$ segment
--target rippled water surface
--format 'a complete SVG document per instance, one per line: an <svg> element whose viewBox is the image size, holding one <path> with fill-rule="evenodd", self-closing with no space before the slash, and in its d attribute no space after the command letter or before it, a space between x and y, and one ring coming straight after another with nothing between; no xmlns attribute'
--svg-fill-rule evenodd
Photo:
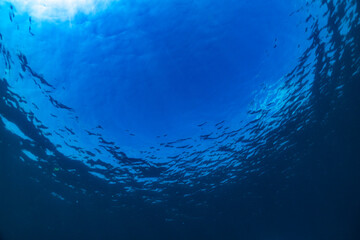
<svg viewBox="0 0 360 240"><path fill-rule="evenodd" d="M45 1L4 0L0 5L0 239L294 239L360 239L360 4L357 0L291 0L287 1L205 0L66 1Z"/></svg>

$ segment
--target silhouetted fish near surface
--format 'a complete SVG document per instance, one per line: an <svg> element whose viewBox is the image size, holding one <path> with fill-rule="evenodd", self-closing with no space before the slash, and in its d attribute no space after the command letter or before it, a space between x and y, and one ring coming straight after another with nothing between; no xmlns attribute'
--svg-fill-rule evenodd
<svg viewBox="0 0 360 240"><path fill-rule="evenodd" d="M204 122L196 126L200 127L205 126L203 125L207 124L207 122Z"/></svg>
<svg viewBox="0 0 360 240"><path fill-rule="evenodd" d="M222 121L221 121L215 124L216 127L224 123L226 121L224 120Z"/></svg>

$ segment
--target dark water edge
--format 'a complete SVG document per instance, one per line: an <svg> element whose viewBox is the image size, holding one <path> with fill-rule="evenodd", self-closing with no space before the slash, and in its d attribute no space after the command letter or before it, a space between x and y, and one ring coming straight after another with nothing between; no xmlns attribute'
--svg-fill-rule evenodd
<svg viewBox="0 0 360 240"><path fill-rule="evenodd" d="M323 40L319 33L322 27L315 21L312 30L312 46L307 50L315 55L313 65L307 66L305 57L294 74L289 74L289 82L283 87L291 92L295 86L301 86L301 77L308 72L314 72L314 77L308 107L294 115L290 111L297 102L292 102L282 111L282 125L266 133L267 144L259 145L260 137L252 139L251 145L257 147L257 153L249 160L249 164L257 159L267 159L261 166L268 171L261 175L256 172L237 182L224 185L212 191L197 194L191 197L195 203L185 200L186 186L172 186L167 189L168 196L165 204L147 204L141 200L142 192L114 200L113 195L116 191L114 187L83 174L74 176L64 173L57 180L45 172L60 164L64 168L75 168L82 172L87 170L79 163L72 162L59 154L40 169L38 165L20 161L21 149L28 148L41 157L45 148L54 149L53 145L37 130L19 109L7 105L5 99L16 99L7 86L5 76L0 82L0 112L9 120L14 122L36 141L36 148L4 128L4 124L0 121L0 239L187 239L344 239L360 239L360 70L360 32L359 17L354 17L349 31L345 37L341 37L339 24L343 18L347 4L354 4L356 1L345 1L334 7L333 1L328 1L329 17L326 27L331 34L330 40ZM88 195L68 188L64 182L89 189ZM288 147L279 149L274 143L281 137L286 138ZM49 192L60 192L66 201L53 197ZM213 182L221 173L214 173L213 178L201 180ZM327 46L333 46L334 54L328 55ZM293 131L300 126L304 127L300 131ZM104 194L95 194L100 189ZM261 130L261 124L254 126ZM356 11L360 13L358 3ZM338 86L342 86L339 95Z"/></svg>
<svg viewBox="0 0 360 240"><path fill-rule="evenodd" d="M48 183L47 177L39 178L39 183L31 180L34 175L40 175L39 171L14 159L9 146L1 146L4 154L1 163L0 187L2 194L0 201L0 228L4 239L270 239L357 239L360 235L360 217L359 162L360 156L359 145L353 134L356 128L339 128L345 134L338 134L330 141L323 137L317 138L319 145L307 150L309 155L297 170L303 172L289 181L286 190L278 189L282 179L273 176L264 179L260 186L233 186L222 189L213 198L209 206L204 209L182 209L196 214L202 218L182 219L182 222L166 222L162 216L166 216L166 208L149 206L140 208L132 207L118 210L111 208L111 199L87 196L73 196L79 200L78 204L71 204L54 198L46 191L54 188L53 183ZM253 191L254 197L244 197L243 192ZM354 126L357 117L342 126ZM57 185L59 191L66 190ZM8 136L2 132L1 136Z"/></svg>

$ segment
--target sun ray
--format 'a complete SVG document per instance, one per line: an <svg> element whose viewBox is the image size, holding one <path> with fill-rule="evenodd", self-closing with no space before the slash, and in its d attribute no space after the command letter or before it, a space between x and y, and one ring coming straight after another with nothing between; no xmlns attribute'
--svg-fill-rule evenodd
<svg viewBox="0 0 360 240"><path fill-rule="evenodd" d="M98 1L100 0L11 0L18 12L26 12L34 18L42 20L61 21L71 20L76 14L81 13L88 14L95 13L99 9L107 5L108 0Z"/></svg>

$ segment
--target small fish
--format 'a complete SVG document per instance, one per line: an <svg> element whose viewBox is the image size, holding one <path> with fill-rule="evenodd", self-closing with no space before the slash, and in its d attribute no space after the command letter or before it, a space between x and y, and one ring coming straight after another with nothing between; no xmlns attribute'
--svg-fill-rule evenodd
<svg viewBox="0 0 360 240"><path fill-rule="evenodd" d="M204 122L196 126L200 127L205 126L203 125L207 124L207 122Z"/></svg>
<svg viewBox="0 0 360 240"><path fill-rule="evenodd" d="M225 121L224 120L215 124L216 127L219 125L224 123Z"/></svg>

